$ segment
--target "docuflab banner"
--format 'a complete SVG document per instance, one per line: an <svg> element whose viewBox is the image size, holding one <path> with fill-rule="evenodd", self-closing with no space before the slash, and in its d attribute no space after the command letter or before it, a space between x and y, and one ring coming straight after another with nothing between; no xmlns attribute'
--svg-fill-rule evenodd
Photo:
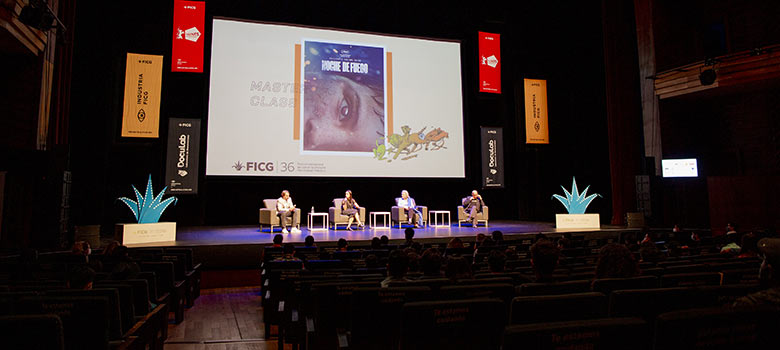
<svg viewBox="0 0 780 350"><path fill-rule="evenodd" d="M200 119L169 118L166 173L166 180L167 188L166 193L171 194L197 194L199 169L198 167L199 159Z"/></svg>
<svg viewBox="0 0 780 350"><path fill-rule="evenodd" d="M504 183L503 140L502 128L496 127L481 127L482 169L482 188L504 188Z"/></svg>

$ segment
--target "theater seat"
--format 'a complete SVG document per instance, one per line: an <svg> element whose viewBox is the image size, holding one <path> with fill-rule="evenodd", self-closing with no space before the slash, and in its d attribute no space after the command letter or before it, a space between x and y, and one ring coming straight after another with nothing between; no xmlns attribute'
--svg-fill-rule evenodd
<svg viewBox="0 0 780 350"><path fill-rule="evenodd" d="M537 296L526 296L516 297L512 300L511 307L510 324L528 324L532 323L565 321L603 318L607 316L607 298L604 294L595 292L578 293L559 295Z"/></svg>
<svg viewBox="0 0 780 350"><path fill-rule="evenodd" d="M401 349L499 349L501 344L501 334L506 323L504 302L496 299L473 299L469 300L460 300L408 303L404 305L401 314Z"/></svg>
<svg viewBox="0 0 780 350"><path fill-rule="evenodd" d="M778 345L778 335L780 331L780 311L776 308L761 306L760 307L735 309L731 308L716 308L694 309L670 312L659 315L656 321L654 344L653 349L721 349L725 350L740 349L776 349Z"/></svg>
<svg viewBox="0 0 780 350"><path fill-rule="evenodd" d="M64 349L64 341L62 321L57 315L49 314L42 315L22 315L0 316L0 347L7 349L51 349L53 350Z"/></svg>
<svg viewBox="0 0 780 350"><path fill-rule="evenodd" d="M508 350L520 349L525 350L568 349L591 349L608 350L647 349L649 337L649 327L643 320L635 318L607 318L603 319L545 323L540 323L524 325L514 325L506 327L504 334L504 342L503 349Z"/></svg>

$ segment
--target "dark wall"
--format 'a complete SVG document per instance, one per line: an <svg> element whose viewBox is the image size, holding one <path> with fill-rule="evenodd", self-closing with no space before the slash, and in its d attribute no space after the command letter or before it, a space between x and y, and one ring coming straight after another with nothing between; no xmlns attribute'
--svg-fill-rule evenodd
<svg viewBox="0 0 780 350"><path fill-rule="evenodd" d="M506 189L482 190L494 219L551 220L564 209L550 198L553 193L563 193L558 185L570 186L572 176L577 176L578 183L606 196L593 202L591 211L600 213L606 223L610 216L609 182L600 9L599 4L569 4L566 8L541 4L504 5L497 3L487 6L473 2L452 2L446 7L408 1L369 4L363 1L341 1L325 6L249 1L207 1L205 74L170 73L171 1L145 1L136 7L110 1L79 6L75 25L71 134L71 168L73 172L73 221L76 225L101 223L107 226L132 220L131 212L114 200L132 193L130 185L143 186L149 172L159 191L164 170L164 141L169 117L202 118L207 128L208 81L211 16L223 16L374 32L461 40L462 46L466 179L284 178L206 178L201 174L200 193L195 196L179 196L179 203L163 215L163 220L176 220L181 225L235 225L256 223L261 198L277 198L281 189L291 189L295 201L303 208L325 209L333 197L342 196L345 189L352 189L360 204L372 210L389 207L402 189L408 189L419 203L434 209L454 209L459 199L480 186L479 126L501 126L505 131ZM120 138L125 56L127 52L164 55L162 117L159 140L126 139ZM551 144L538 146L525 145L522 78L548 79ZM479 30L502 33L503 95L489 95L477 93L477 34Z"/></svg>

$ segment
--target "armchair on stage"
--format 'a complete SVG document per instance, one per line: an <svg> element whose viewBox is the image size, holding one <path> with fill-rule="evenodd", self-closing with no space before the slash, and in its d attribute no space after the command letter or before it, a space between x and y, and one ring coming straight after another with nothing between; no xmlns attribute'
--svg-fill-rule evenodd
<svg viewBox="0 0 780 350"><path fill-rule="evenodd" d="M277 199L264 199L263 201L265 208L259 209L259 221L261 232L264 225L270 226L272 233L275 226L276 227L280 227L281 225L280 219L277 210ZM298 224L298 228L300 228L300 222L301 211L299 208L295 208L294 214ZM289 220L293 220L290 217Z"/></svg>
<svg viewBox="0 0 780 350"><path fill-rule="evenodd" d="M333 206L329 208L329 213L328 217L329 223L329 229L331 225L334 230L337 229L337 225L342 225L346 226L349 221L349 217L342 215L342 202L344 198L334 198L333 201ZM364 223L366 219L367 221L366 215L365 208L360 206L359 211L360 218Z"/></svg>
<svg viewBox="0 0 780 350"><path fill-rule="evenodd" d="M393 221L398 224L398 228L401 228L402 223L410 221L404 209L397 205L401 198L399 197L394 199L396 204L391 207L391 225ZM428 210L427 206L423 206L417 205L417 209L418 209L420 213L419 223L422 227L427 221Z"/></svg>
<svg viewBox="0 0 780 350"><path fill-rule="evenodd" d="M488 221L489 215L488 206L484 205L481 212L477 214L477 224L484 222L485 227L488 227ZM458 227L460 227L462 223L471 223L468 219L468 213L466 213L464 208L462 205L458 207Z"/></svg>

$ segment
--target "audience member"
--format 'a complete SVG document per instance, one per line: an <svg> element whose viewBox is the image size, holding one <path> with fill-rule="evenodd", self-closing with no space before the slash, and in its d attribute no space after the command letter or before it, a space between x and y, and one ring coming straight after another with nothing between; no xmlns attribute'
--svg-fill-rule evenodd
<svg viewBox="0 0 780 350"><path fill-rule="evenodd" d="M365 267L369 269L375 269L380 267L379 264L379 260L376 254L368 254L365 258Z"/></svg>
<svg viewBox="0 0 780 350"><path fill-rule="evenodd" d="M531 258L531 262L535 275L535 282L554 282L553 272L557 266L560 254L560 250L553 243L546 239L540 239L530 247Z"/></svg>
<svg viewBox="0 0 780 350"><path fill-rule="evenodd" d="M737 230L736 225L737 224L729 223L727 225L726 231L726 235L728 235L737 234Z"/></svg>
<svg viewBox="0 0 780 350"><path fill-rule="evenodd" d="M73 244L72 248L72 252L74 255L78 255L89 256L91 253L91 247L88 241L78 241Z"/></svg>
<svg viewBox="0 0 780 350"><path fill-rule="evenodd" d="M765 289L740 298L735 301L734 306L739 307L758 305L768 305L776 307L780 307L780 238L763 238L757 244L758 250L763 257L763 261L759 270L759 276L760 284Z"/></svg>
<svg viewBox="0 0 780 350"><path fill-rule="evenodd" d="M407 227L404 233L405 237L405 241L403 245L405 247L409 247L414 243L413 239L415 234L414 229L410 227Z"/></svg>
<svg viewBox="0 0 780 350"><path fill-rule="evenodd" d="M381 242L379 238L377 237L373 237L371 241L370 249L372 250L376 250L381 249Z"/></svg>
<svg viewBox="0 0 780 350"><path fill-rule="evenodd" d="M315 240L313 236L311 235L307 235L304 242L304 246L308 248L312 247L316 247Z"/></svg>
<svg viewBox="0 0 780 350"><path fill-rule="evenodd" d="M746 234L742 236L741 243L740 247L741 247L740 253L736 258L753 258L758 256L757 246L758 238L755 234L751 232Z"/></svg>
<svg viewBox="0 0 780 350"><path fill-rule="evenodd" d="M726 243L723 247L721 247L720 253L730 256L736 256L740 254L741 248L738 243L738 234L735 233L731 234L727 234L724 239L725 239Z"/></svg>
<svg viewBox="0 0 780 350"><path fill-rule="evenodd" d="M405 277L408 270L408 258L402 250L397 249L392 251L391 251L388 257L387 270L388 277L381 282L381 287L386 288L397 282L406 282L410 281Z"/></svg>
<svg viewBox="0 0 780 350"><path fill-rule="evenodd" d="M442 257L438 250L433 248L429 248L423 252L420 261L420 267L423 273L422 279L438 278L442 277L441 266L442 268Z"/></svg>
<svg viewBox="0 0 780 350"><path fill-rule="evenodd" d="M449 278L450 280L455 281L465 279L469 279L473 278L470 261L463 257L458 256L454 257L447 258L447 263L445 269L445 277Z"/></svg>
<svg viewBox="0 0 780 350"><path fill-rule="evenodd" d="M108 262L112 263L113 267L110 274L109 279L116 280L125 280L135 278L140 272L140 267L129 254L129 249L125 246L119 246L114 249L112 254L106 258Z"/></svg>
<svg viewBox="0 0 780 350"><path fill-rule="evenodd" d="M409 247L402 250L407 257L408 265L408 273L416 273L420 272L419 256L413 248Z"/></svg>
<svg viewBox="0 0 780 350"><path fill-rule="evenodd" d="M77 266L71 270L68 276L67 285L68 289L87 290L91 290L93 286L94 279L96 274L94 270L88 267L84 266Z"/></svg>
<svg viewBox="0 0 780 350"><path fill-rule="evenodd" d="M506 256L503 251L498 250L494 250L489 253L488 260L488 265L491 273L501 273L505 271L506 260Z"/></svg>
<svg viewBox="0 0 780 350"><path fill-rule="evenodd" d="M282 248L283 237L284 236L280 234L276 234L273 239L273 243L271 247L274 248Z"/></svg>
<svg viewBox="0 0 780 350"><path fill-rule="evenodd" d="M105 256L109 256L113 255L115 249L120 246L119 242L115 240L113 240L107 244L103 249L101 254Z"/></svg>
<svg viewBox="0 0 780 350"><path fill-rule="evenodd" d="M387 247L389 244L389 239L386 235L382 235L380 238L380 242L383 247Z"/></svg>
<svg viewBox="0 0 780 350"><path fill-rule="evenodd" d="M557 245L560 250L568 249L572 247L571 237L572 239L571 233L565 232L564 232L560 238L558 240Z"/></svg>
<svg viewBox="0 0 780 350"><path fill-rule="evenodd" d="M275 259L274 261L301 261L301 259L300 259L295 256L295 252L294 245L291 243L286 243L283 248L283 255L280 257Z"/></svg>
<svg viewBox="0 0 780 350"><path fill-rule="evenodd" d="M682 231L681 227L677 224L675 224L673 228L672 232L679 233L677 232L682 232Z"/></svg>
<svg viewBox="0 0 780 350"><path fill-rule="evenodd" d="M548 239L544 234L540 232L541 233L537 233L534 237L534 243L544 240L548 240Z"/></svg>
<svg viewBox="0 0 780 350"><path fill-rule="evenodd" d="M504 244L504 239L503 232L499 230L496 230L492 232L492 238L498 246Z"/></svg>
<svg viewBox="0 0 780 350"><path fill-rule="evenodd" d="M457 237L454 237L449 241L447 245L447 249L460 249L464 248L464 245L461 239Z"/></svg>
<svg viewBox="0 0 780 350"><path fill-rule="evenodd" d="M640 272L638 265L633 255L625 245L614 243L610 243L601 248L599 253L599 257L596 268L596 279L611 278L626 278L638 276Z"/></svg>
<svg viewBox="0 0 780 350"><path fill-rule="evenodd" d="M519 260L519 256L517 252L514 248L507 248L505 251L506 260L509 261L515 261Z"/></svg>
<svg viewBox="0 0 780 350"><path fill-rule="evenodd" d="M479 248L479 246L483 243L486 238L486 235L482 233L478 233L476 237L474 247L475 250Z"/></svg>
<svg viewBox="0 0 780 350"><path fill-rule="evenodd" d="M340 238L337 243L337 251L348 251L349 249L347 240L343 238Z"/></svg>
<svg viewBox="0 0 780 350"><path fill-rule="evenodd" d="M649 262L656 263L663 260L665 258L662 252L658 249L656 244L652 242L647 242L640 244L639 252L640 254L640 262Z"/></svg>

